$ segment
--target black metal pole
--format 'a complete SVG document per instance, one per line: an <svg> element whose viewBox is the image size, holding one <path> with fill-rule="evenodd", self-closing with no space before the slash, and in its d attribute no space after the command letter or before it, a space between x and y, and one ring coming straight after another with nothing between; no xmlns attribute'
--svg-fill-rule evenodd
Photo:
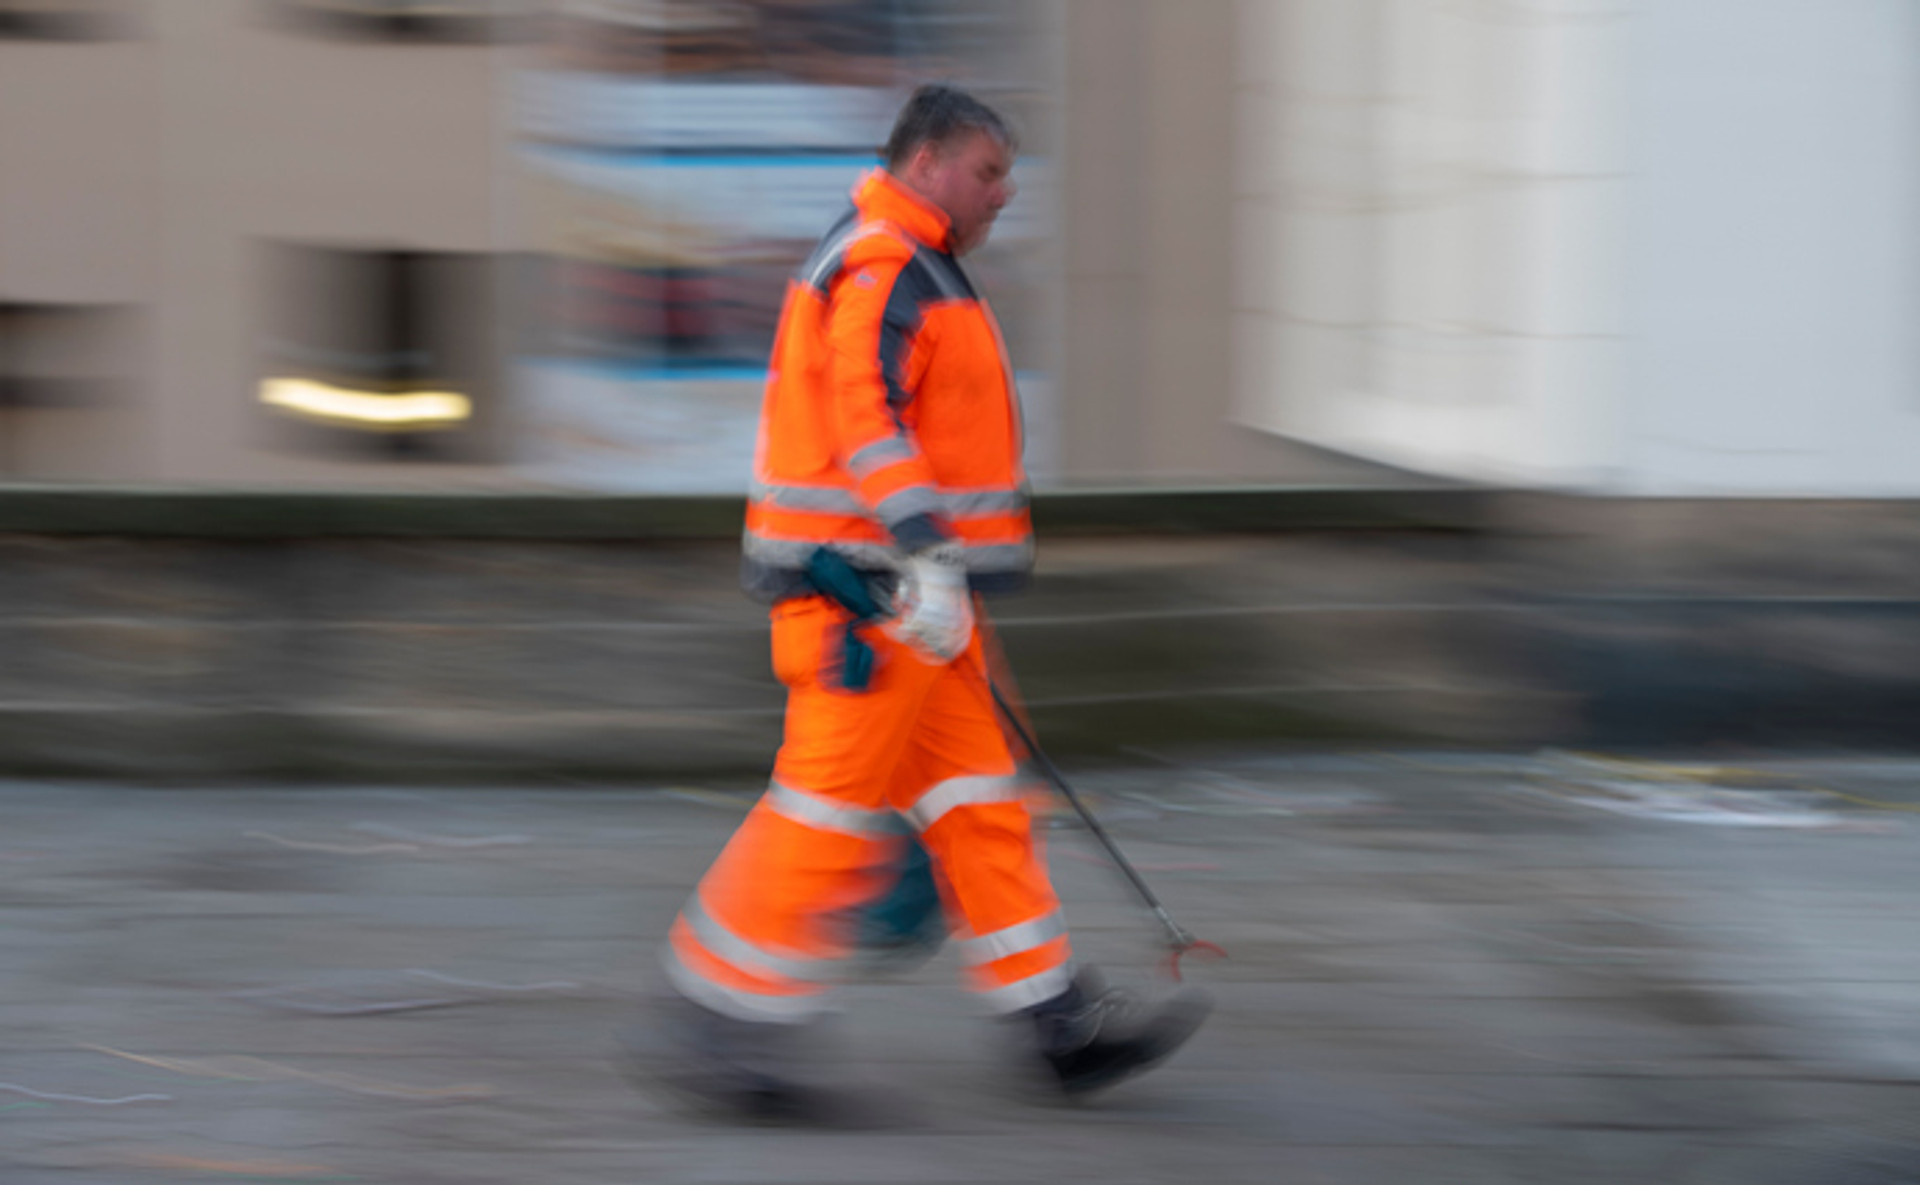
<svg viewBox="0 0 1920 1185"><path fill-rule="evenodd" d="M1002 718L1048 779L1069 803L1099 841L1142 899L1166 930L1173 945L1180 952L1202 943L1170 916L1156 895L1128 860L1097 818L1084 803L1033 738L986 671L982 670L980 674Z"/></svg>

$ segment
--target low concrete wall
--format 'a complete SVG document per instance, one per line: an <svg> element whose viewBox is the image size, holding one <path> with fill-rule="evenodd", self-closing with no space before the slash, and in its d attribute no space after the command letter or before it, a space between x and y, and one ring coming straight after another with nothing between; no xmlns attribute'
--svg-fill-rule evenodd
<svg viewBox="0 0 1920 1185"><path fill-rule="evenodd" d="M1430 745L1914 746L1920 687L1920 517L1910 504L1604 503L1469 491L1219 491L1162 497L1091 495L1041 505L1042 559L1032 591L995 607L999 631L1050 750L1084 759L1186 743L1241 740ZM592 778L764 769L779 741L780 694L767 668L764 612L735 592L737 505L550 499L351 499L266 507L256 496L153 496L37 494L37 510L1 494L0 639L0 772L148 778L332 777L487 780L545 775Z"/></svg>

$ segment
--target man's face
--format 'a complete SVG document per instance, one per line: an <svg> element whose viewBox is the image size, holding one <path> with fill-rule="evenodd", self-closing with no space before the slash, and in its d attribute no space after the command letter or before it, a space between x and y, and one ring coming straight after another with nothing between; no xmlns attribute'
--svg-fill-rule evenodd
<svg viewBox="0 0 1920 1185"><path fill-rule="evenodd" d="M960 256L985 242L995 218L1016 191L1010 176L1012 158L1007 145L991 134L974 130L944 145L925 144L915 151L901 177L908 185L949 216L952 253Z"/></svg>

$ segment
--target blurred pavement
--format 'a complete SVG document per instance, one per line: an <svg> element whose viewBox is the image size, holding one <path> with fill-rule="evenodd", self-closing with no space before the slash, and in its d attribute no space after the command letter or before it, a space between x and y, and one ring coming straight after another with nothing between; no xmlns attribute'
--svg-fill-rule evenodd
<svg viewBox="0 0 1920 1185"><path fill-rule="evenodd" d="M949 953L903 979L848 988L848 1073L899 1091L922 1120L882 1134L738 1129L691 1121L628 1089L610 1059L673 911L753 797L748 786L203 789L0 782L0 1178L10 1185L249 1180L421 1183L702 1183L1329 1182L1625 1182L1879 1185L1920 1180L1920 906L1920 760L1819 757L1728 769L1540 755L1320 754L1238 750L1080 773L1076 778L1178 917L1233 956L1188 968L1219 1000L1216 1019L1173 1064L1082 1107L1023 1102L999 1032L956 987ZM1155 932L1083 831L1057 820L1049 850L1081 953L1123 983L1151 981Z"/></svg>

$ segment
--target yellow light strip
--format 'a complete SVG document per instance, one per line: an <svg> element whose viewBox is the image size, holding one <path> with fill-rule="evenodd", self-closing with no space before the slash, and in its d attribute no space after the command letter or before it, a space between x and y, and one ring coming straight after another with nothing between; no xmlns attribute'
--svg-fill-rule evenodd
<svg viewBox="0 0 1920 1185"><path fill-rule="evenodd" d="M260 402L304 417L330 423L385 430L420 430L452 428L470 419L473 407L467 396L451 391L419 391L391 394L339 387L306 379L270 378L261 383Z"/></svg>

